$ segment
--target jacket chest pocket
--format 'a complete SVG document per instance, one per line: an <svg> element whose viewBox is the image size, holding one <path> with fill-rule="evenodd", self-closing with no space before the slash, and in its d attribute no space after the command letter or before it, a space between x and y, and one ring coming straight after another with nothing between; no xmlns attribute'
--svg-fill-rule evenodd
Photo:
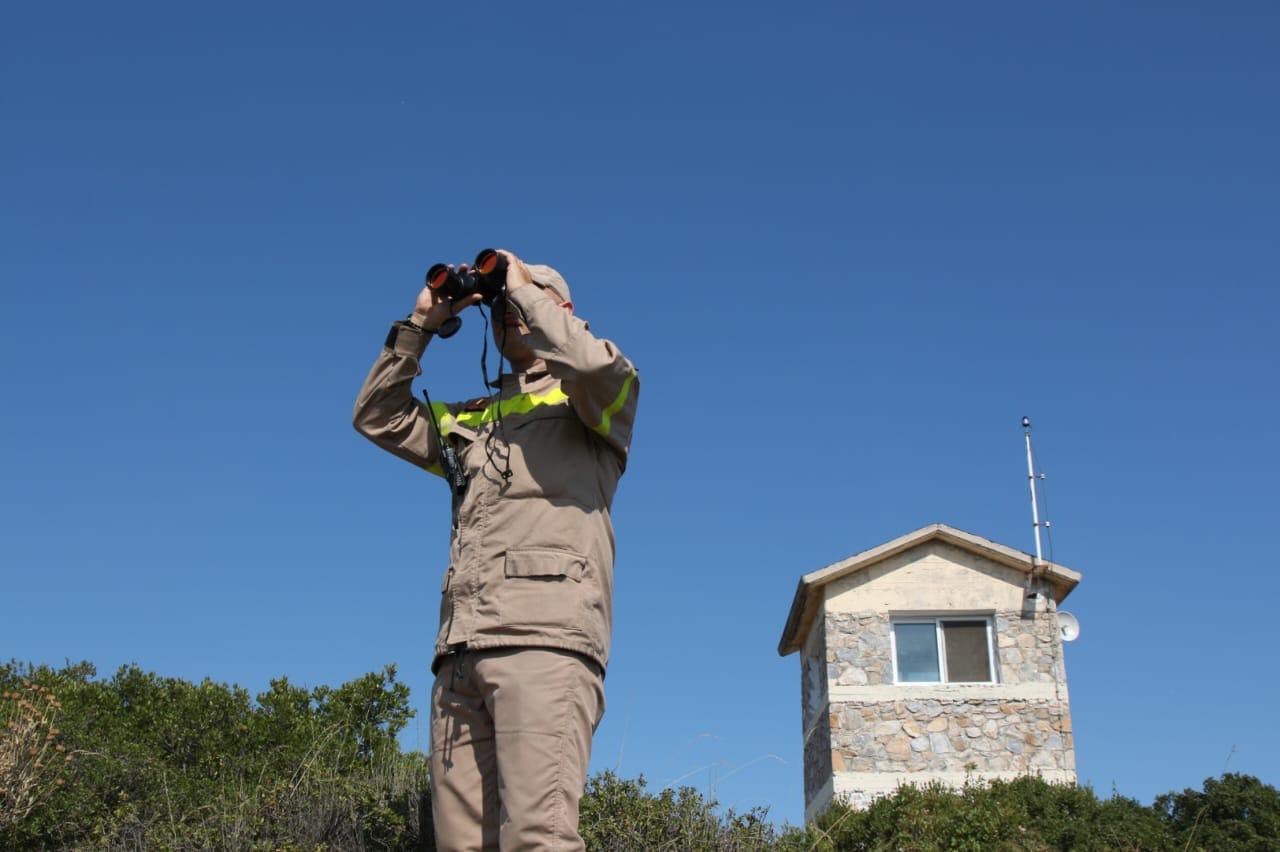
<svg viewBox="0 0 1280 852"><path fill-rule="evenodd" d="M520 422L510 433L514 464L518 469L510 491L511 496L539 496L555 499L567 499L584 506L596 506L598 490L595 457L585 428L572 412L565 407Z"/></svg>
<svg viewBox="0 0 1280 852"><path fill-rule="evenodd" d="M581 630L582 618L582 581L586 566L585 557L569 551L542 548L511 549L505 555L504 574L497 600L501 624L510 629L532 628L536 629L555 628Z"/></svg>

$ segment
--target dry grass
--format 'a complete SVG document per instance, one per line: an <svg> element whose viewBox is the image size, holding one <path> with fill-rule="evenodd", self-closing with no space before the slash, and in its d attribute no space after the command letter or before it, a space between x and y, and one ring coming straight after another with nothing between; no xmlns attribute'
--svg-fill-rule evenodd
<svg viewBox="0 0 1280 852"><path fill-rule="evenodd" d="M0 829L15 825L24 819L54 790L65 783L63 776L75 759L58 740L60 732L55 724L61 704L51 690L24 680L18 689L0 694Z"/></svg>

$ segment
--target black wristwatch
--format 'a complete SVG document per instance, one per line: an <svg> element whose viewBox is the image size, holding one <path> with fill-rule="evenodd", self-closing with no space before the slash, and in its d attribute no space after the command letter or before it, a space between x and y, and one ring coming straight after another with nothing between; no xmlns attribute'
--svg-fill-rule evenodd
<svg viewBox="0 0 1280 852"><path fill-rule="evenodd" d="M399 332L402 328L407 327L413 329L413 331L427 338L433 336L434 332L413 322L411 318L412 314L408 318L393 323L388 332L384 345L387 349L393 349Z"/></svg>

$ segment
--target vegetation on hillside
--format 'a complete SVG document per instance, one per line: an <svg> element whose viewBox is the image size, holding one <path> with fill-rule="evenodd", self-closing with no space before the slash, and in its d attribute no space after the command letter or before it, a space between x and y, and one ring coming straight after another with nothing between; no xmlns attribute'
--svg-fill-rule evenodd
<svg viewBox="0 0 1280 852"><path fill-rule="evenodd" d="M412 717L408 691L391 666L335 688L304 689L282 678L254 698L238 686L164 678L129 665L101 680L88 662L54 669L12 663L0 666L0 848L8 850L432 850L433 842L425 755L402 751L396 737ZM1049 784L1037 778L973 785L961 790L905 788L862 811L837 804L810 826L775 828L763 808L735 814L691 789L648 791L644 781L603 773L590 779L582 807L581 831L590 849L732 852L736 850L1027 850L1226 850L1230 852L1280 851L1280 792L1255 778L1231 773L1205 782L1203 789L1162 795L1150 807L1117 795L1102 800L1087 788Z"/></svg>

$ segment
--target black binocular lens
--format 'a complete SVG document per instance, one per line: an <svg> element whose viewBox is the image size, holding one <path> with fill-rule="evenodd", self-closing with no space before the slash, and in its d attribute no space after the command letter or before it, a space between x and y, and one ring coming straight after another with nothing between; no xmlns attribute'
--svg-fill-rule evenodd
<svg viewBox="0 0 1280 852"><path fill-rule="evenodd" d="M506 257L491 249L485 249L478 254L475 260L474 268L480 276L502 276L504 283L507 266Z"/></svg>
<svg viewBox="0 0 1280 852"><path fill-rule="evenodd" d="M452 278L456 282L458 278L457 274L446 264L437 263L428 270L426 277L427 285L433 290L447 289L445 295L449 295L447 286Z"/></svg>
<svg viewBox="0 0 1280 852"><path fill-rule="evenodd" d="M438 263L431 266L426 275L426 285L448 299L453 300L479 293L484 303L491 307L501 301L505 292L507 264L506 257L492 249L485 249L478 254L472 267L462 272L446 264Z"/></svg>

